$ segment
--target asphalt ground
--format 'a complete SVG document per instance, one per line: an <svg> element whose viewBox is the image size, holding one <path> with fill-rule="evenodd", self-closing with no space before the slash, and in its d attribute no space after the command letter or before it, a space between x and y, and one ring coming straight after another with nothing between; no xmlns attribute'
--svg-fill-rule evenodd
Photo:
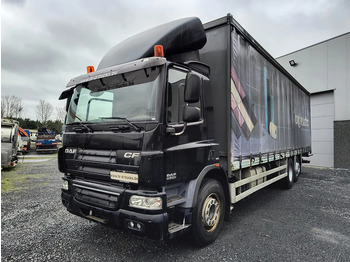
<svg viewBox="0 0 350 262"><path fill-rule="evenodd" d="M278 185L271 185L236 204L231 216L231 221L225 223L222 231L217 240L209 246L202 248L195 247L186 235L167 242L155 242L134 236L122 231L91 222L68 213L63 206L60 199L61 174L57 168L57 159L48 157L44 162L22 162L14 169L1 172L2 185L1 202L1 251L2 261L350 261L350 170L343 170L304 168L299 180L290 190L283 189Z"/></svg>

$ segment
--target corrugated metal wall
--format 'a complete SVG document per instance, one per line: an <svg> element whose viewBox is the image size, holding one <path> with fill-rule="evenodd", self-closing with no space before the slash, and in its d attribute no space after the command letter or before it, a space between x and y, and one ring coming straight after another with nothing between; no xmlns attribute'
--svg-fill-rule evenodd
<svg viewBox="0 0 350 262"><path fill-rule="evenodd" d="M327 148L334 154L334 144L337 140L342 138L334 136L334 126L333 121L339 121L350 120L350 32L348 33L278 58L277 61L290 73L312 94L311 98L311 102L313 109L311 109L311 122L313 146L316 139L325 145L330 145L329 135L333 136L332 146ZM316 153L311 159L313 165L326 166L334 166L334 160L327 160L329 158ZM292 68L289 63L290 60L294 60L298 64ZM312 149L314 153L318 151L321 144L315 144L315 148ZM334 114L332 123L330 123L330 113L333 109ZM346 130L349 132L347 137L350 137L350 130ZM342 167L338 162L336 167ZM331 103L331 96L333 96L333 103ZM324 91L332 91L323 94ZM334 155L334 158L338 157Z"/></svg>

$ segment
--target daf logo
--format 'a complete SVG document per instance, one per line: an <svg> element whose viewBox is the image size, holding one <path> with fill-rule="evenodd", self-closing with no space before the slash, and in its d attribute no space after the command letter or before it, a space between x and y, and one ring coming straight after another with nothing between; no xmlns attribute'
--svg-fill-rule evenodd
<svg viewBox="0 0 350 262"><path fill-rule="evenodd" d="M75 154L77 150L77 149L66 148L65 151L66 154Z"/></svg>
<svg viewBox="0 0 350 262"><path fill-rule="evenodd" d="M141 156L140 155L140 153L137 153L127 152L124 154L124 158L133 158Z"/></svg>

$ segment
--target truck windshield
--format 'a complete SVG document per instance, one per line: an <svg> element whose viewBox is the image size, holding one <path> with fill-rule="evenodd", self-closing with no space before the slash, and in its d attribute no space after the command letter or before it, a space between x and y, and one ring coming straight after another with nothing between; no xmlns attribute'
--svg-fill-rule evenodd
<svg viewBox="0 0 350 262"><path fill-rule="evenodd" d="M92 81L80 84L76 87L72 96L66 119L66 124L70 124L76 122L91 122L119 121L126 118L129 121L141 121L158 120L158 111L157 107L160 73L161 67L155 67L153 68L148 68L131 72L104 78L97 79Z"/></svg>

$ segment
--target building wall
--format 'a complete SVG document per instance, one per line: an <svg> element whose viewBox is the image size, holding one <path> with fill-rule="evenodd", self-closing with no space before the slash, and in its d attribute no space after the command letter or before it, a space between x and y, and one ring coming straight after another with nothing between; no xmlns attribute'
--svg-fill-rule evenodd
<svg viewBox="0 0 350 262"><path fill-rule="evenodd" d="M346 167L346 161L334 161L334 159L344 159L337 155L344 151L341 146L348 143L350 139L350 129L344 128L348 122L343 123L342 121L350 120L350 32L345 34L317 44L278 58L277 61L311 93L311 106L312 104L311 113L312 143L314 156L310 158L312 164L320 166L339 167ZM325 156L319 150L322 143L325 145L333 145L329 149L334 157L331 161L324 161ZM289 63L290 60L294 60L298 64L292 68ZM334 128L339 128L340 132L334 132ZM333 102L328 99L332 99L330 93L333 94ZM330 117L333 117L332 123L329 122ZM332 139L328 138L332 134ZM320 102L320 99L326 99Z"/></svg>

